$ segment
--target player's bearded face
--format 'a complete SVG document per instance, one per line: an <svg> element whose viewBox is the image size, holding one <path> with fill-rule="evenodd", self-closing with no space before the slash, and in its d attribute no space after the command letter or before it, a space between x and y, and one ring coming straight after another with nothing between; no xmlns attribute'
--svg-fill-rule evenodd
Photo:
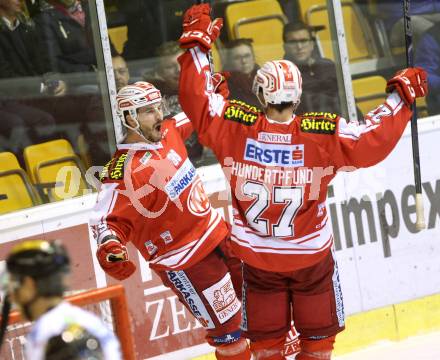
<svg viewBox="0 0 440 360"><path fill-rule="evenodd" d="M161 140L162 136L161 130L161 126L163 121L163 112L162 103L155 104L149 105L142 108L138 109L138 119L142 133L147 140L153 142L157 142Z"/></svg>

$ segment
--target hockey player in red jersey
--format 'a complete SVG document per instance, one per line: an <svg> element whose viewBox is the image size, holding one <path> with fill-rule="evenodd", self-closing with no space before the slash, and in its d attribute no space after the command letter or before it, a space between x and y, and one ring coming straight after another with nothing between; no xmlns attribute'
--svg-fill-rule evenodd
<svg viewBox="0 0 440 360"><path fill-rule="evenodd" d="M245 339L241 337L240 322L240 303L233 288L230 275L223 256L227 250L225 240L229 238L229 231L225 222L211 205L194 167L188 158L183 140L193 132L190 122L184 113L177 114L174 118L163 120L163 106L160 91L150 83L139 82L124 87L118 92L117 101L120 120L127 129L127 135L109 163L105 166L101 176L102 184L90 223L95 237L98 243L97 256L100 265L107 274L119 280L127 279L135 270L135 264L129 260L126 244L131 241L167 287L171 288L181 301L206 329L208 343L216 347L216 359L233 360L250 360L250 351Z"/></svg>
<svg viewBox="0 0 440 360"><path fill-rule="evenodd" d="M302 93L301 75L297 67L288 60L268 61L255 75L253 90L262 104L263 111L239 101L227 99L216 93L207 54L222 28L222 19L211 20L209 4L192 6L185 14L183 20L183 33L179 41L182 48L188 49L179 59L181 66L180 91L180 103L199 135L201 143L212 148L223 167L231 186L233 214L231 241L234 251L243 261L243 315L242 326L251 342L251 350L257 359L283 359L282 349L292 316L300 336L301 351L295 359L300 360L330 359L336 334L344 329L344 313L337 267L332 249L333 239L325 203L328 184L339 171L348 171L377 164L389 154L398 142L411 116L410 106L417 97L425 96L427 91L426 74L422 69L410 68L397 73L387 84L387 90L390 94L384 103L366 115L364 124L355 124L333 113L313 112L300 115L294 114Z"/></svg>

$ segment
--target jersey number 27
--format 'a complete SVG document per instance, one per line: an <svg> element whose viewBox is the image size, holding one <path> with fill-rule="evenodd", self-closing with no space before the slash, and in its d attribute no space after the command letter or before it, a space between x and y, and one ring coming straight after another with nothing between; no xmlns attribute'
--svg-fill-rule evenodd
<svg viewBox="0 0 440 360"><path fill-rule="evenodd" d="M243 193L247 196L252 197L256 199L246 212L246 216L249 225L262 234L278 237L288 237L294 235L294 228L293 221L299 209L303 203L303 187L279 186L273 186L272 195L265 184L249 181L243 185ZM285 204L277 223L272 223L267 219L261 217L262 213L272 204Z"/></svg>

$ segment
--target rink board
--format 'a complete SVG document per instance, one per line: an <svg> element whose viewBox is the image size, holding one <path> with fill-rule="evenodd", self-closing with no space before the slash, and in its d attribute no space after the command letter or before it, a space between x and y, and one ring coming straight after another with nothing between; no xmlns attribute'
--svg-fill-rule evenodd
<svg viewBox="0 0 440 360"><path fill-rule="evenodd" d="M333 182L327 205L332 219L347 320L347 331L338 337L337 352L342 353L382 338L398 339L421 332L440 328L439 302L440 282L440 164L440 119L428 118L419 123L422 178L425 204L425 215L428 228L418 233L413 230L415 222L411 149L411 140L407 131L391 155L379 165L352 173L340 173ZM123 282L127 290L138 359L176 359L193 358L213 350L203 343L203 329L177 300L175 295L164 287L133 248L129 247L131 257L137 264L138 270L130 279ZM71 254L73 266L72 288L77 290L104 286L115 282L102 272L93 255L96 249L86 224L97 195L91 194L80 198L68 200L2 216L0 220L1 243L0 260L4 259L11 246L25 238L63 239ZM213 204L229 220L232 214L220 165L198 169ZM11 341L9 358L21 359L16 345Z"/></svg>

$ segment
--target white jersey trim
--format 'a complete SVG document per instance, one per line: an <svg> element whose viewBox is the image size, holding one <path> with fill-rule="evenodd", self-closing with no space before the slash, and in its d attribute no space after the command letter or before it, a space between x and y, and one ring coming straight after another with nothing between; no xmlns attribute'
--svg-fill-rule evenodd
<svg viewBox="0 0 440 360"><path fill-rule="evenodd" d="M266 237L260 236L252 229L246 226L241 226L235 223L232 225L231 240L242 246L250 248L256 252L263 252L285 254L311 254L320 252L332 242L330 240L332 235L330 225L328 221L328 216L322 221L322 228L319 230L302 237L289 240L275 237Z"/></svg>
<svg viewBox="0 0 440 360"><path fill-rule="evenodd" d="M96 238L95 239L99 245L101 243L102 239L109 235L113 235L117 236L115 232L108 226L106 220L106 216L112 212L119 194L116 190L119 184L115 183L107 183L101 185L101 188L97 198L97 201L89 219L89 223L95 230L94 234Z"/></svg>
<svg viewBox="0 0 440 360"><path fill-rule="evenodd" d="M209 66L209 61L207 57L206 53L202 52L198 46L195 47L190 49L189 50L192 57L197 70L199 74L203 71L202 70L205 66Z"/></svg>
<svg viewBox="0 0 440 360"><path fill-rule="evenodd" d="M126 150L124 149L131 150L156 150L164 148L161 142L155 143L151 143L139 142L137 143L121 144L117 144L117 149L122 150Z"/></svg>
<svg viewBox="0 0 440 360"><path fill-rule="evenodd" d="M174 269L183 265L189 261L197 251L204 243L221 221L221 217L215 209L211 209L210 219L209 224L207 229L201 238L190 243L180 248L160 256L150 261L151 263L165 266L171 269Z"/></svg>
<svg viewBox="0 0 440 360"><path fill-rule="evenodd" d="M354 122L349 122L344 118L340 118L339 123L339 128L338 133L339 137L351 139L357 141L364 134L369 132L377 128L381 124L374 123L367 119L366 124L358 124ZM394 92L388 96L384 104L391 110L393 116L397 114L401 109L404 104L397 92Z"/></svg>
<svg viewBox="0 0 440 360"><path fill-rule="evenodd" d="M319 253L331 246L332 242L332 236L330 236L324 244L320 248L316 249L305 249L307 248L299 249L300 248L294 249L276 249L267 247L261 248L263 247L255 247L255 245L243 239L239 239L233 235L231 235L231 240L237 244L242 247L249 248L252 252L259 253L268 253L282 255L290 255L294 254L299 255L309 255Z"/></svg>
<svg viewBox="0 0 440 360"><path fill-rule="evenodd" d="M179 127L185 124L190 122L190 121L187 116L184 112L180 112L174 116L175 122L175 127Z"/></svg>

